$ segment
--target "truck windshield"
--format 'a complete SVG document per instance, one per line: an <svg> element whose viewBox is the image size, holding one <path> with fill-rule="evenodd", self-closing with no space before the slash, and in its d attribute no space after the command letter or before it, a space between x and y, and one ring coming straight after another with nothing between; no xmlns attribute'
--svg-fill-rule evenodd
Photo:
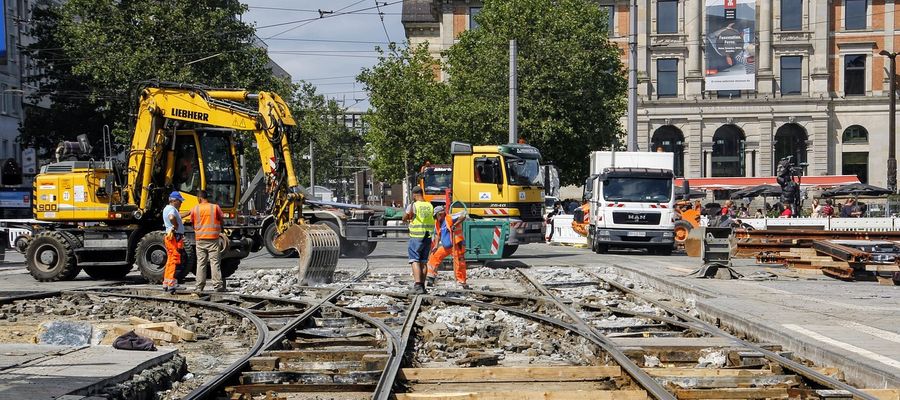
<svg viewBox="0 0 900 400"><path fill-rule="evenodd" d="M446 189L450 187L452 180L452 170L446 169L438 169L430 168L425 170L423 177L425 194L443 194Z"/></svg>
<svg viewBox="0 0 900 400"><path fill-rule="evenodd" d="M224 208L235 206L236 184L236 177L233 158L228 137L203 133L200 140L206 181L206 189L210 197L210 201L220 205Z"/></svg>
<svg viewBox="0 0 900 400"><path fill-rule="evenodd" d="M604 199L608 201L627 202L649 202L664 203L670 201L672 190L672 179L652 178L620 177L604 179L602 191Z"/></svg>
<svg viewBox="0 0 900 400"><path fill-rule="evenodd" d="M508 181L509 185L534 186L542 186L543 182L540 165L538 159L511 159L507 158L506 162Z"/></svg>

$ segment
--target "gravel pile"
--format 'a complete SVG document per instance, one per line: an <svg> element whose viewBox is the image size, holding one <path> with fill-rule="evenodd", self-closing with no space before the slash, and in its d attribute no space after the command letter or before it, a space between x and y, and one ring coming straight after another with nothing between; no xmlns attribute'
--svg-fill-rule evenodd
<svg viewBox="0 0 900 400"><path fill-rule="evenodd" d="M420 311L416 323L420 330L415 340L416 363L420 365L433 362L459 365L475 353L496 357L501 365L537 363L545 363L561 365L589 365L595 357L596 348L583 339L530 320L512 315L502 310L479 309L465 306L438 304Z"/></svg>
<svg viewBox="0 0 900 400"><path fill-rule="evenodd" d="M520 278L520 274L514 269L500 268L479 267L479 268L467 269L467 279L490 279L513 280Z"/></svg>
<svg viewBox="0 0 900 400"><path fill-rule="evenodd" d="M552 269L545 268L543 269L538 269L530 274L539 282L545 285L559 285L580 283L587 282L591 282L596 280L579 269L568 267L556 267Z"/></svg>

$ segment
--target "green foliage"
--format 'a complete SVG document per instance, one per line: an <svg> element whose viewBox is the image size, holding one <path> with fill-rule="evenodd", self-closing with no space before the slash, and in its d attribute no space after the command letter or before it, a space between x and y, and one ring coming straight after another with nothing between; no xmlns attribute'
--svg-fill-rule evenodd
<svg viewBox="0 0 900 400"><path fill-rule="evenodd" d="M520 137L541 150L545 162L552 162L561 170L562 184L581 184L588 174L588 152L620 143L622 132L620 120L625 110L626 82L617 47L608 41L606 15L592 0L486 0L476 20L481 27L463 33L456 44L444 54L449 81L445 84L435 82L435 60L430 58L425 45L410 49L390 48L377 65L361 74L359 80L366 85L372 106L372 130L368 138L377 173L394 180L409 172L427 159L440 162L448 161L449 141L458 140L479 144L504 144L508 137L508 42L515 38L518 44L519 126Z"/></svg>
<svg viewBox="0 0 900 400"><path fill-rule="evenodd" d="M302 82L289 102L292 108L292 113L300 129L291 144L295 167L303 185L309 185L309 159L303 156L309 155L309 142L313 140L316 178L316 184L339 189L343 180L348 179L354 170L348 167L365 165L365 143L362 133L349 128L344 121L344 111L334 99L327 99L322 95L316 93L316 88L311 83Z"/></svg>
<svg viewBox="0 0 900 400"><path fill-rule="evenodd" d="M509 40L516 38L518 49L519 136L541 151L545 162L551 162L561 169L562 185L583 183L588 173L588 153L617 143L622 132L620 121L625 109L626 82L617 47L608 41L605 12L589 0L487 0L476 18L480 28L463 32L458 42L446 52L449 81L454 99L459 105L454 107L457 135L479 139L483 144L505 142L508 136L508 62Z"/></svg>
<svg viewBox="0 0 900 400"><path fill-rule="evenodd" d="M365 85L373 109L368 118L370 128L365 137L369 153L374 157L370 164L379 178L388 181L399 181L413 173L427 160L437 163L449 161L449 142L455 138L446 119L449 99L447 86L435 80L438 63L429 55L426 45L410 48L400 48L392 43L386 52L380 48L379 64L363 71L357 79Z"/></svg>
<svg viewBox="0 0 900 400"><path fill-rule="evenodd" d="M291 94L291 84L273 76L266 64L268 60L265 49L254 46L254 28L235 17L247 10L238 0L71 0L64 2L41 0L33 8L32 34L37 41L23 50L43 73L29 78L34 83L42 83L35 99L46 98L52 102L50 110L29 107L20 139L24 144L52 148L60 140L73 140L77 134L86 133L96 144L103 124L109 124L122 144L129 143L138 85L147 80L198 83L214 87L237 87Z"/></svg>

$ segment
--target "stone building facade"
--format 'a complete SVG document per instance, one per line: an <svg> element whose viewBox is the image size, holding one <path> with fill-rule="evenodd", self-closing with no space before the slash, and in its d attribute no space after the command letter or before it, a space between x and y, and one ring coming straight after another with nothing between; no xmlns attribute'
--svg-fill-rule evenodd
<svg viewBox="0 0 900 400"><path fill-rule="evenodd" d="M858 175L862 181L881 186L887 186L887 163L889 84L888 59L878 53L900 51L900 37L894 34L900 23L894 0L754 0L729 0L739 4L751 4L755 9L754 51L755 90L717 91L706 89L707 18L707 0L638 0L638 148L642 151L675 151L677 173L690 178L730 176L771 176L779 159L789 155L806 164L806 175ZM403 21L408 39L414 44L426 41L435 55L452 44L459 33L476 25L471 16L481 10L481 2L460 0L408 0L404 1ZM627 45L629 29L629 1L597 0L598 5L608 11L610 39L620 46L623 63L627 65Z"/></svg>

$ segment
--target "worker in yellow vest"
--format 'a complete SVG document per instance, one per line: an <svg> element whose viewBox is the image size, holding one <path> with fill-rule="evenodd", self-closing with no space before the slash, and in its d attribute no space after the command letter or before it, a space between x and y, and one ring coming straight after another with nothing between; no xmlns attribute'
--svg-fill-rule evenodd
<svg viewBox="0 0 900 400"><path fill-rule="evenodd" d="M204 190L200 190L198 196L200 203L191 210L190 216L194 229L196 244L197 265L195 274L197 279L195 289L197 291L203 291L206 281L206 269L208 263L212 277L214 289L220 292L225 291L225 283L222 277L220 266L222 247L219 240L222 229L224 214L220 207L216 204L209 202L208 193Z"/></svg>
<svg viewBox="0 0 900 400"><path fill-rule="evenodd" d="M413 293L422 294L426 293L424 282L425 276L425 269L431 249L431 239L434 235L434 226L433 207L431 203L424 201L423 189L417 185L412 191L414 202L409 205L402 220L409 223L408 257L412 270L414 280Z"/></svg>

